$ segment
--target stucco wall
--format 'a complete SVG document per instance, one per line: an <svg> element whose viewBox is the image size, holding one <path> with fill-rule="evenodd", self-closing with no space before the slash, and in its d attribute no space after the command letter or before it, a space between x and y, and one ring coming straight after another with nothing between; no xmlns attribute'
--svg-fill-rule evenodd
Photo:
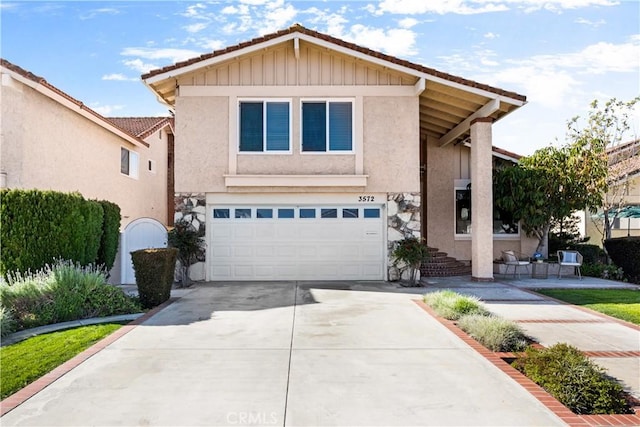
<svg viewBox="0 0 640 427"><path fill-rule="evenodd" d="M426 194L422 194L426 202L426 217L423 221L423 225L426 229L427 244L437 248L460 260L470 260L472 253L470 237L455 237L454 232L455 204L454 195L455 179L470 179L470 149L463 145L455 146L451 144L441 148L435 139L428 138L422 147L426 151L427 165L424 177L426 181ZM533 254L537 245L537 239L527 237L522 230L519 237L493 238L493 259L499 258L503 250L515 250L527 254Z"/></svg>
<svg viewBox="0 0 640 427"><path fill-rule="evenodd" d="M157 133L149 137L151 148L144 148L132 145L96 124L32 89L12 80L11 86L2 86L2 151L1 168L6 174L6 187L13 188L53 190L67 192L78 191L86 198L106 199L118 204L122 212L122 227L138 217L150 217L166 224L167 212L166 185L167 181L167 166L166 135L160 140ZM139 154L139 179L134 179L120 173L120 160L121 146ZM156 160L156 172L152 173L147 170L148 159Z"/></svg>
<svg viewBox="0 0 640 427"><path fill-rule="evenodd" d="M177 97L176 104L175 127L176 131L175 144L175 192L182 193L226 192L223 175L228 173L229 131L229 102L228 97Z"/></svg>

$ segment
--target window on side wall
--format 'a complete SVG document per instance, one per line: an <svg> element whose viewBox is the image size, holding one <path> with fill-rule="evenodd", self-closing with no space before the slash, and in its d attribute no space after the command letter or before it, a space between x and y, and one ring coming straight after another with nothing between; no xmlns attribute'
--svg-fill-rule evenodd
<svg viewBox="0 0 640 427"><path fill-rule="evenodd" d="M471 196L471 185L455 188L455 232L456 236L470 236L472 232L471 211L472 213ZM511 213L498 209L494 204L493 215L493 232L494 236L519 236L519 226L518 222L514 220Z"/></svg>
<svg viewBox="0 0 640 427"><path fill-rule="evenodd" d="M132 178L138 178L138 166L139 158L138 153L129 150L121 146L121 173L128 176Z"/></svg>
<svg viewBox="0 0 640 427"><path fill-rule="evenodd" d="M301 140L302 152L311 153L349 153L353 152L353 102L349 100L331 100L325 101L303 100L301 104L302 115L301 124Z"/></svg>
<svg viewBox="0 0 640 427"><path fill-rule="evenodd" d="M239 152L244 153L287 153L291 152L290 131L290 102L279 100L245 100L239 102Z"/></svg>

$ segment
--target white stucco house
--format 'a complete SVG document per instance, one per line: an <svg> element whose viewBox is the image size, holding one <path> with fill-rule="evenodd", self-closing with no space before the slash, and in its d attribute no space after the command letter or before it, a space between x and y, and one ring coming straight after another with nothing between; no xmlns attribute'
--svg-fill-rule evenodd
<svg viewBox="0 0 640 427"><path fill-rule="evenodd" d="M427 243L459 259L472 261L472 277L480 282L493 280L493 262L504 248L532 252L535 242L521 234L516 224L508 224L494 214L492 194L492 165L499 158L515 162L517 155L492 147L492 124L527 103L523 95L465 79L377 52L294 24L290 28L147 73L141 77L153 93L175 113L175 171L176 215L206 229L207 250L204 275L207 280L388 280L392 243L410 235L424 237Z"/></svg>

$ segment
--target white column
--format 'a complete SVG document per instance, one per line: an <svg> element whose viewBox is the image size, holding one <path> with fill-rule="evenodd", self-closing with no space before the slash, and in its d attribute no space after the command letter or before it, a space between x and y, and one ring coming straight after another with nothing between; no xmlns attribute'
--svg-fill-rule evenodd
<svg viewBox="0 0 640 427"><path fill-rule="evenodd" d="M471 143L471 181L472 239L472 281L493 281L493 202L492 179L492 126L493 118L475 118L471 123L470 129Z"/></svg>

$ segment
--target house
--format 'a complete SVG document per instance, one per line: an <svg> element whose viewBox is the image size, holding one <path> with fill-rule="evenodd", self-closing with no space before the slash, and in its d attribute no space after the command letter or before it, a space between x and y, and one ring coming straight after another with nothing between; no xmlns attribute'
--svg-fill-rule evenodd
<svg viewBox="0 0 640 427"><path fill-rule="evenodd" d="M605 205L610 207L610 222L612 220L611 237L640 236L640 139L632 141L611 147L607 150L610 180L609 191L605 197ZM596 244L602 247L603 227L603 210L594 213L589 211L586 216L585 227L585 235L590 237L589 243Z"/></svg>
<svg viewBox="0 0 640 427"><path fill-rule="evenodd" d="M106 118L40 77L2 58L0 92L2 124L0 170L2 188L39 189L81 193L86 199L105 199L120 205L122 218L121 227L123 231L133 220L151 219L165 225L173 218L173 198L166 197L169 192L173 194L169 149L173 142L173 117L125 118Z"/></svg>
<svg viewBox="0 0 640 427"><path fill-rule="evenodd" d="M176 114L175 169L176 215L205 228L207 247L204 275L207 280L387 280L394 243L407 236L425 237L427 243L459 259L472 261L472 277L479 281L493 281L493 262L504 248L532 252L536 242L520 233L517 225L494 217L491 174L494 159L515 157L492 147L492 124L527 103L525 96L461 78L381 53L296 25L290 28L147 73L141 77L152 92Z"/></svg>

